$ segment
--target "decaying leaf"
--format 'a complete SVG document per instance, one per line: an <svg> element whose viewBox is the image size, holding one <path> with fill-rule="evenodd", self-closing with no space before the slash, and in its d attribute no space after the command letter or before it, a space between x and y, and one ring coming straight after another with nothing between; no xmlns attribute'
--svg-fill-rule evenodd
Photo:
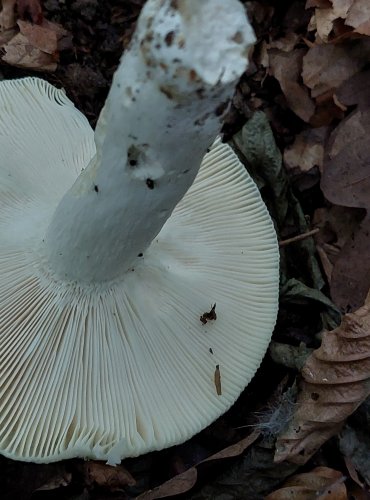
<svg viewBox="0 0 370 500"><path fill-rule="evenodd" d="M18 19L17 24L19 29L19 33L11 32L11 37L3 37L3 40L0 39L1 46L5 53L2 57L3 61L9 64L17 67L26 68L38 71L55 71L59 57L59 51L70 47L70 38L67 31L61 26L43 19L39 11L40 6L39 2L27 0L20 3L25 13L29 12L32 19L37 19L37 23Z"/></svg>
<svg viewBox="0 0 370 500"><path fill-rule="evenodd" d="M185 493L192 489L197 482L198 472L204 464L215 461L232 458L239 456L250 446L257 440L260 434L258 431L254 431L248 436L237 443L228 447L200 462L195 466L178 475L167 481L158 487L144 493L137 497L138 500L154 500L173 496Z"/></svg>
<svg viewBox="0 0 370 500"><path fill-rule="evenodd" d="M327 92L337 88L345 81L367 64L370 52L370 40L363 40L354 43L335 45L330 44L322 45L315 45L310 48L303 58L303 64L302 77L306 86L311 89L311 96L315 98Z"/></svg>
<svg viewBox="0 0 370 500"><path fill-rule="evenodd" d="M321 171L324 158L324 144L328 130L326 126L321 128L309 129L305 130L296 136L294 143L286 148L284 152L284 163L287 169L292 171L293 173L300 174L308 171L317 166Z"/></svg>
<svg viewBox="0 0 370 500"><path fill-rule="evenodd" d="M30 44L29 39L21 33L19 33L11 39L3 48L5 50L5 54L2 58L3 61L13 66L35 70L44 71L55 71L57 64L55 55L44 52Z"/></svg>
<svg viewBox="0 0 370 500"><path fill-rule="evenodd" d="M16 1L18 0L2 0L1 4L2 8L0 12L0 31L8 30L14 27L16 23L15 9Z"/></svg>
<svg viewBox="0 0 370 500"><path fill-rule="evenodd" d="M64 473L53 477L40 487L35 490L36 491L51 491L66 487L67 486L71 483L72 479L72 473L65 471L64 472Z"/></svg>
<svg viewBox="0 0 370 500"><path fill-rule="evenodd" d="M345 477L338 471L325 467L317 467L310 472L294 475L285 482L283 487L266 496L264 500L307 500L313 498L320 500L348 500L347 491L344 483Z"/></svg>
<svg viewBox="0 0 370 500"><path fill-rule="evenodd" d="M356 309L362 304L370 285L370 252L368 251L370 242L370 184L369 165L370 157L370 146L368 138L370 130L370 109L359 107L342 122L331 135L328 153L328 159L324 164L321 186L325 197L331 202L341 206L361 208L367 211L365 217L354 234L348 239L341 252L336 259L332 272L330 287L332 297L335 303L345 311Z"/></svg>
<svg viewBox="0 0 370 500"><path fill-rule="evenodd" d="M96 485L112 492L116 492L123 491L125 486L133 486L137 483L128 470L121 465L115 467L97 462L91 461L84 464L84 470L85 484L89 487Z"/></svg>
<svg viewBox="0 0 370 500"><path fill-rule="evenodd" d="M341 432L339 439L339 446L346 462L347 467L351 476L357 483L361 485L357 472L358 471L368 486L370 486L370 455L369 451L370 447L370 428L367 426L362 429L359 426L353 427L347 424Z"/></svg>
<svg viewBox="0 0 370 500"><path fill-rule="evenodd" d="M25 19L30 18L34 24L41 24L43 20L43 14L41 5L40 0L16 0L17 2L18 13L21 19Z"/></svg>
<svg viewBox="0 0 370 500"><path fill-rule="evenodd" d="M341 258L341 252L347 243L354 240L354 236L358 230L360 223L364 216L364 211L360 209L331 205L333 206L320 208L315 211L313 219L313 225L321 230L315 236L316 248L318 252L329 284L331 285L331 281L333 270L337 260ZM346 288L346 282L341 285ZM350 261L347 266L351 266Z"/></svg>
<svg viewBox="0 0 370 500"><path fill-rule="evenodd" d="M345 24L352 27L356 33L357 33L369 36L370 34L370 5L368 0L353 0L351 7L349 9L348 14L346 18Z"/></svg>
<svg viewBox="0 0 370 500"><path fill-rule="evenodd" d="M297 401L297 407L293 418L286 431L277 438L275 461L289 460L295 463L304 464L318 449L325 441L340 431L346 419L370 394L370 292L366 299L365 305L353 313L346 314L343 318L340 326L331 332L324 332L321 347L313 352L307 361L302 371L303 381Z"/></svg>
<svg viewBox="0 0 370 500"><path fill-rule="evenodd" d="M269 52L270 72L278 81L280 85L289 106L303 121L308 122L314 113L315 109L315 105L309 95L307 88L300 83L300 76L302 68L302 61L307 49L296 49L291 52L280 51L272 48Z"/></svg>
<svg viewBox="0 0 370 500"><path fill-rule="evenodd" d="M322 42L326 42L336 41L341 38L353 38L359 35L370 36L370 5L368 0L307 0L306 8L316 7L314 14L314 22L317 32L317 38Z"/></svg>

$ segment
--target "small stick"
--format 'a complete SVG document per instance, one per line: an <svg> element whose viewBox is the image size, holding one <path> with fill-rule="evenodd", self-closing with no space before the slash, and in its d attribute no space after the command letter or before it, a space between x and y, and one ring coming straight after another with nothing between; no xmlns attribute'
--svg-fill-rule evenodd
<svg viewBox="0 0 370 500"><path fill-rule="evenodd" d="M293 237L289 238L288 239L279 241L279 245L280 247L285 246L292 243L306 239L318 233L320 231L319 227L314 229L306 232Z"/></svg>

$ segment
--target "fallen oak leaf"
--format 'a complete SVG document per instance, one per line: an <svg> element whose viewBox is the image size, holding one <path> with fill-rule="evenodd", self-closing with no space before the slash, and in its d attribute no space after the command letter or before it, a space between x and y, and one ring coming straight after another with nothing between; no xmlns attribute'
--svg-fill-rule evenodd
<svg viewBox="0 0 370 500"><path fill-rule="evenodd" d="M17 22L21 33L27 38L29 43L34 47L48 54L56 54L57 50L57 36L56 32L48 27L44 27L39 25L35 25L25 21L19 20Z"/></svg>
<svg viewBox="0 0 370 500"><path fill-rule="evenodd" d="M304 464L318 449L325 441L339 432L345 421L370 394L370 291L364 305L356 311L345 315L340 326L334 330L324 332L321 347L313 352L306 362L302 370L303 381L301 385L301 391L298 395L296 409L287 429L278 436L276 444L275 462L286 460L299 464Z"/></svg>
<svg viewBox="0 0 370 500"><path fill-rule="evenodd" d="M59 55L59 50L68 48L69 44L68 32L60 25L44 20L42 25L33 24L18 19L17 23L21 32L16 35L7 43L3 47L5 54L2 58L4 62L17 67L32 69L38 71L56 71Z"/></svg>
<svg viewBox="0 0 370 500"><path fill-rule="evenodd" d="M11 39L3 48L6 54L2 57L2 61L16 67L25 68L41 71L55 71L57 67L57 64L53 56L44 52L29 44L28 38L19 33Z"/></svg>
<svg viewBox="0 0 370 500"><path fill-rule="evenodd" d="M199 470L201 469L204 464L214 461L238 457L240 455L260 437L260 431L255 431L237 443L228 447L200 462L196 465L190 468L184 472L175 476L161 485L138 496L136 500L154 500L179 495L187 492L193 488L197 482Z"/></svg>

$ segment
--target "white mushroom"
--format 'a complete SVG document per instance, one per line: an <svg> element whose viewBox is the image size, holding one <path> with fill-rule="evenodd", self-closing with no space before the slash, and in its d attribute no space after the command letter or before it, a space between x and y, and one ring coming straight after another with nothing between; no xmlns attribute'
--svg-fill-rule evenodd
<svg viewBox="0 0 370 500"><path fill-rule="evenodd" d="M79 456L106 460L110 463L185 441L227 410L252 378L267 348L276 317L278 288L278 250L273 225L256 187L231 149L217 140L198 169L207 147L217 134L223 109L247 63L248 47L255 39L238 0L148 0L141 14L131 46L123 56L95 133L62 91L37 78L0 82L0 453L15 459L44 462ZM216 303L217 319L199 320Z"/></svg>

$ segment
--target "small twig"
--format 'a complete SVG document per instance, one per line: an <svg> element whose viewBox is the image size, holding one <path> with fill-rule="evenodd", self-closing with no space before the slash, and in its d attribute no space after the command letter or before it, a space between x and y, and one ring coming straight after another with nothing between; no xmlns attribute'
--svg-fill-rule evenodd
<svg viewBox="0 0 370 500"><path fill-rule="evenodd" d="M288 239L279 241L279 245L280 247L285 246L292 243L306 239L318 233L321 230L318 228L311 230L293 237L289 238Z"/></svg>

